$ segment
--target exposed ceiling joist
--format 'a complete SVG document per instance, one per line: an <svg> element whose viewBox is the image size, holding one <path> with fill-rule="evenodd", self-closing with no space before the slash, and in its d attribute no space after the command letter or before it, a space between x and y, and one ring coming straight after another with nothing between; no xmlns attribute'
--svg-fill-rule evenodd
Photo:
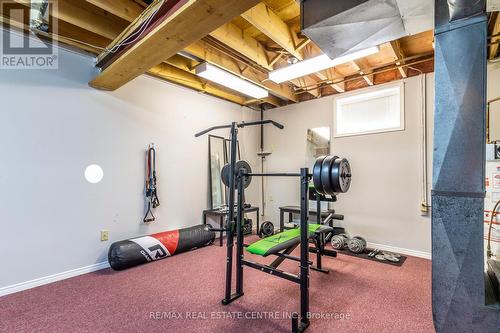
<svg viewBox="0 0 500 333"><path fill-rule="evenodd" d="M492 26L490 30L491 30L491 35L498 35L500 32L500 14L499 12L496 12L492 13L492 19L491 24ZM492 44L490 45L489 54L489 59L492 59L496 57L498 52L499 46L498 42L496 44ZM494 37L489 41L492 42L497 42L500 40L500 37Z"/></svg>
<svg viewBox="0 0 500 333"><path fill-rule="evenodd" d="M263 45L257 40L234 24L230 22L223 25L209 34L211 36L243 55L254 62L268 70L272 70L273 69L269 62L268 55Z"/></svg>
<svg viewBox="0 0 500 333"><path fill-rule="evenodd" d="M246 101L244 105L249 106L253 106L258 105L262 103L266 103L276 107L279 107L284 105L283 101L271 95L267 97L262 99L253 99Z"/></svg>
<svg viewBox="0 0 500 333"><path fill-rule="evenodd" d="M114 39L123 29L126 25L126 22L116 18L103 16L104 12L100 13L98 12L98 8L94 8L84 2L76 0L59 0L57 3L57 9L52 12L55 18L67 22L91 32L98 34L109 39ZM24 5L30 8L31 0L13 0L16 2Z"/></svg>
<svg viewBox="0 0 500 333"><path fill-rule="evenodd" d="M154 29L115 60L89 84L95 88L111 90L115 90L136 77L146 72L151 68L173 56L189 45L205 36L207 31L211 31L231 20L256 4L259 0L183 0L176 11L169 16Z"/></svg>
<svg viewBox="0 0 500 333"><path fill-rule="evenodd" d="M315 85L316 84L316 80L310 76L305 76L295 79L291 80L291 81L295 86L299 87ZM315 88L308 91L308 93L312 95L315 99L321 96L321 92L319 88Z"/></svg>
<svg viewBox="0 0 500 333"><path fill-rule="evenodd" d="M319 72L315 74L321 81L328 81L332 80L332 79L329 74L330 73L325 73L326 71L324 72ZM345 85L342 83L338 84L331 84L330 86L336 91L340 93L345 92Z"/></svg>
<svg viewBox="0 0 500 333"><path fill-rule="evenodd" d="M125 0L85 0L88 2L106 11L127 21L131 22L135 20L144 9L140 5L133 1Z"/></svg>
<svg viewBox="0 0 500 333"><path fill-rule="evenodd" d="M299 5L293 0L256 2L240 13L241 17L227 20L221 30L217 29L224 24L212 28L222 33L216 38L211 36L186 44L183 49L170 56L163 54L163 60L151 66L156 77L243 105L254 106L263 103L276 106L342 92L398 79L405 76L417 76L417 71L408 69L407 65L417 66L425 72L432 71L432 66L413 65L412 57L432 52L432 32L420 36L408 36L394 42L381 45L381 51L377 54L316 73L280 84L268 80L268 71L276 67L286 66L289 55L306 59L323 53L314 43L300 35ZM58 19L58 34L51 37L66 45L96 54L103 47L109 47L111 41L121 41L134 27L138 27L142 21L163 0L155 0L149 7L141 0L59 0L60 11L53 16ZM194 68L203 60L267 89L272 95L265 99L251 99L226 87L208 81L195 75ZM499 34L498 12L490 19L489 32ZM220 0L169 0L169 3L214 3ZM492 44L488 51L489 58L498 56L498 44ZM127 54L127 47L120 52L108 55L106 60L116 59ZM194 21L200 24L197 15L195 20L187 20L184 30L192 30ZM159 45L149 48L155 52L164 48L164 40ZM19 22L12 25L28 32L28 27ZM30 5L30 0L13 0L26 6ZM173 38L182 38L180 29L175 36L165 36ZM204 27L203 32L207 34L214 30ZM146 72L151 64L146 64L141 70ZM500 38L492 37L490 41L498 41ZM112 62L103 61L104 67ZM129 67L135 67L137 63L131 63ZM141 56L148 57L145 51ZM156 28L147 30L153 32Z"/></svg>
<svg viewBox="0 0 500 333"><path fill-rule="evenodd" d="M254 83L259 84L266 88L273 94L279 97L296 103L299 99L293 93L290 87L285 84L277 84L271 81L267 81L267 75L259 71L249 68L241 70L241 65L232 59L223 54L206 43L202 41L197 41L183 50L196 57L218 66L243 77ZM108 0L104 1L98 0L87 0L114 14L124 12L120 1L117 2ZM136 10L129 9L125 12L129 15L127 20L131 22L135 20L135 18L141 14L142 10L139 6ZM179 56L174 55L173 57L164 62L171 64L180 60ZM120 0L127 3L130 1Z"/></svg>
<svg viewBox="0 0 500 333"><path fill-rule="evenodd" d="M352 64L363 78L366 82L366 83L371 86L375 84L374 83L373 75L369 74L365 74L370 72L370 67L366 60L367 59L362 58L354 61L352 61Z"/></svg>
<svg viewBox="0 0 500 333"><path fill-rule="evenodd" d="M297 59L302 60L303 56L295 44L294 33L287 24L264 3L261 3L241 15L242 17L264 34L279 45Z"/></svg>

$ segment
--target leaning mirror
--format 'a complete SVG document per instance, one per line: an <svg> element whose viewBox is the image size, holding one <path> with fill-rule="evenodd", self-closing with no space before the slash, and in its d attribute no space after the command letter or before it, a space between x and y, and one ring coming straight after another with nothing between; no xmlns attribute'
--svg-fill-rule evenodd
<svg viewBox="0 0 500 333"><path fill-rule="evenodd" d="M211 203L211 208L217 208L222 206L226 204L226 200L225 187L222 182L221 177L221 170L225 163L226 150L225 143L225 139L217 136L209 135L209 178L211 193L210 199Z"/></svg>
<svg viewBox="0 0 500 333"><path fill-rule="evenodd" d="M330 127L319 127L315 128L307 129L307 134L306 165L311 166L313 165L317 157L330 154Z"/></svg>
<svg viewBox="0 0 500 333"><path fill-rule="evenodd" d="M315 127L307 130L306 155L306 165L312 167L319 156L330 155L330 127ZM321 202L321 209L324 210L328 209L329 205L328 202Z"/></svg>

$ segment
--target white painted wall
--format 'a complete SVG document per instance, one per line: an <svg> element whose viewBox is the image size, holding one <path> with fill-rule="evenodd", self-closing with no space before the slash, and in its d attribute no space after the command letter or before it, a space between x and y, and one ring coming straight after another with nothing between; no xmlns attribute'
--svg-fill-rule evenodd
<svg viewBox="0 0 500 333"><path fill-rule="evenodd" d="M431 218L422 216L420 211L421 195L420 107L421 100L420 77L415 77L405 80L405 103L406 129L402 131L340 138L332 140L332 153L349 159L353 170L353 182L349 192L339 196L339 201L333 205L339 213L345 214L346 218L342 224L350 234L363 236L370 242L410 250L405 252L426 256L431 253ZM333 127L333 96L271 110L266 113L266 118L282 122L286 130L266 129L266 150L272 151L265 168L269 171L286 171L295 172L306 162L306 134L308 128L327 126ZM267 217L278 224L279 218L278 206L299 205L299 185L296 179L273 179L267 179L266 191L268 198ZM434 96L433 74L428 74L427 81L428 132L432 137L432 119ZM432 148L432 138L428 140L429 167L431 166Z"/></svg>
<svg viewBox="0 0 500 333"><path fill-rule="evenodd" d="M28 70L2 71L0 78L0 157L0 210L2 214L0 225L1 263L0 288L102 262L107 260L107 248L114 241L135 236L200 224L202 210L207 208L208 137L194 138L194 133L210 126L257 118L259 113L142 75L116 92L104 92L89 88L87 82L95 75L92 58L61 50L59 54L59 71ZM157 144L157 165L160 206L156 211L157 222L147 225L143 224L144 204L143 200L145 149L151 141ZM257 130L241 130L242 155L256 167ZM83 174L87 165L97 163L104 168L104 180L98 184L87 183ZM258 189L255 185L247 193L250 202L258 202ZM101 229L110 230L110 242L100 242L99 235ZM213 133L228 136L227 130Z"/></svg>

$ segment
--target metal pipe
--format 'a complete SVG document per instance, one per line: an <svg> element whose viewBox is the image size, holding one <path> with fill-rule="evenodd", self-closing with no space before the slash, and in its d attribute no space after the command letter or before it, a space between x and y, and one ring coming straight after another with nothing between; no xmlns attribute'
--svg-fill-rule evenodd
<svg viewBox="0 0 500 333"><path fill-rule="evenodd" d="M421 75L421 100L420 98L421 108L420 112L421 120L421 140L422 176L422 198L421 205L420 209L422 213L427 214L429 205L428 200L428 168L427 166L428 162L427 153L428 155L427 146L428 141L427 136L427 105L426 80L426 76L423 72Z"/></svg>
<svg viewBox="0 0 500 333"><path fill-rule="evenodd" d="M359 74L355 74L354 76L337 81L329 80L325 80L319 81L312 85L307 85L302 87L293 92L296 95L307 93L312 90L313 90L334 84L337 84L357 80L367 75L372 75L384 73L389 71L393 71L399 67L408 67L414 65L432 60L435 57L433 56L420 60L398 65L395 63L389 65L393 67L391 67L373 71L369 73L364 73L363 75Z"/></svg>

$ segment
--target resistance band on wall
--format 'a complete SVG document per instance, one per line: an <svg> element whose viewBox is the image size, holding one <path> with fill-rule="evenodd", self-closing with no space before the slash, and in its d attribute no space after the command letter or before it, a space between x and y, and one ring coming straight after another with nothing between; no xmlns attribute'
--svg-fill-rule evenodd
<svg viewBox="0 0 500 333"><path fill-rule="evenodd" d="M146 156L146 178L145 182L146 186L145 193L148 206L147 211L144 217L143 222L151 222L155 221L155 217L153 213L153 209L158 207L160 204L157 194L156 171L156 152L154 144L150 144L147 151Z"/></svg>

